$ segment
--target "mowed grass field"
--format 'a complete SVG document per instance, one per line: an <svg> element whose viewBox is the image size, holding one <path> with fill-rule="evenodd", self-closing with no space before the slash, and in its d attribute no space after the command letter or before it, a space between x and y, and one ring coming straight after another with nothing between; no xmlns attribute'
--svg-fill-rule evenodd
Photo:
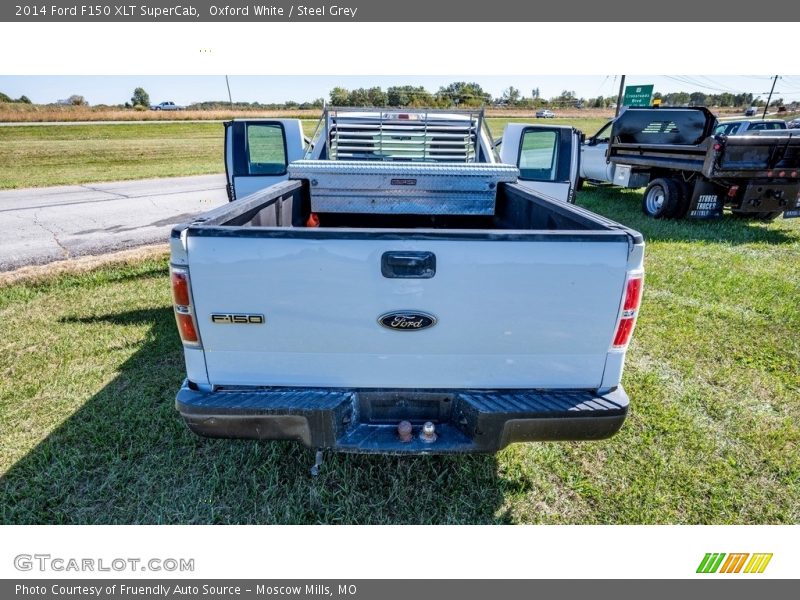
<svg viewBox="0 0 800 600"><path fill-rule="evenodd" d="M0 189L8 189L135 179L218 173L223 172L223 126L220 122L197 123L146 123L116 124L0 126ZM514 119L492 118L487 119L493 135L500 137L505 124L510 121L574 125L588 134L594 133L606 121L601 116L587 119ZM316 119L303 121L307 135L311 135L317 123Z"/></svg>
<svg viewBox="0 0 800 600"><path fill-rule="evenodd" d="M200 439L188 431L173 408L174 396L184 375L182 352L172 315L166 259L150 259L0 287L0 318L4 331L0 344L0 523L646 523L755 524L800 522L800 240L800 220L751 223L727 217L718 222L657 222L641 216L639 193L586 186L577 203L642 231L647 241L644 303L622 381L632 400L630 416L617 437L601 442L516 444L493 456L412 457L329 455L318 479L308 475L314 453L292 443Z"/></svg>

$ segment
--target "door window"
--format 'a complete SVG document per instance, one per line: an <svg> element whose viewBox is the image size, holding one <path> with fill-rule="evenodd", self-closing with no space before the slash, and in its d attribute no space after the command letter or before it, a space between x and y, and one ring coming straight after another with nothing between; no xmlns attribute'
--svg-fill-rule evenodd
<svg viewBox="0 0 800 600"><path fill-rule="evenodd" d="M286 173L287 162L283 128L280 124L247 124L247 144L248 174L253 175L282 175Z"/></svg>
<svg viewBox="0 0 800 600"><path fill-rule="evenodd" d="M776 130L781 129L781 123L775 122L757 122L750 125L748 129L757 131L770 130Z"/></svg>
<svg viewBox="0 0 800 600"><path fill-rule="evenodd" d="M715 135L726 135L726 136L734 134L738 129L740 125L739 123L729 123L727 124L721 124L716 127L715 131Z"/></svg>
<svg viewBox="0 0 800 600"><path fill-rule="evenodd" d="M555 181L558 167L558 137L555 131L551 130L538 131L534 130L529 130L524 132L521 145L519 161L520 179L543 181Z"/></svg>

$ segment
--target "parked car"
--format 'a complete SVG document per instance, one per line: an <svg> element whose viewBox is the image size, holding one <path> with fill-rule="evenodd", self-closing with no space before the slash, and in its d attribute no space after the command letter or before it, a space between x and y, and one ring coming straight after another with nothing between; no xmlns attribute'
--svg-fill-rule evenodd
<svg viewBox="0 0 800 600"><path fill-rule="evenodd" d="M719 122L714 131L714 135L741 135L758 131L775 131L788 129L785 121L780 119L755 119L753 120L740 120Z"/></svg>
<svg viewBox="0 0 800 600"><path fill-rule="evenodd" d="M758 112L758 107L753 106L746 108L744 115L747 116L756 116Z"/></svg>
<svg viewBox="0 0 800 600"><path fill-rule="evenodd" d="M178 105L171 101L166 101L155 105L151 105L151 110L160 111L158 110L171 111L182 110L184 107Z"/></svg>
<svg viewBox="0 0 800 600"><path fill-rule="evenodd" d="M536 112L536 118L554 118L556 114L550 110L544 109Z"/></svg>
<svg viewBox="0 0 800 600"><path fill-rule="evenodd" d="M792 120L787 122L787 128L790 129L800 129L800 118L796 118Z"/></svg>

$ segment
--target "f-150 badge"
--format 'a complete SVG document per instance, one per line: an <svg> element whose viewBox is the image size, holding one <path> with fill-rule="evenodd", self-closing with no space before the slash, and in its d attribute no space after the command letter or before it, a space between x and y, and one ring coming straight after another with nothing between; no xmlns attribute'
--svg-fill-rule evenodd
<svg viewBox="0 0 800 600"><path fill-rule="evenodd" d="M406 311L397 311L382 315L378 320L379 324L388 329L399 331L417 331L431 327L437 323L436 317L426 313Z"/></svg>
<svg viewBox="0 0 800 600"><path fill-rule="evenodd" d="M211 315L211 321L216 324L264 324L265 320L264 316L259 314L222 314L216 313Z"/></svg>

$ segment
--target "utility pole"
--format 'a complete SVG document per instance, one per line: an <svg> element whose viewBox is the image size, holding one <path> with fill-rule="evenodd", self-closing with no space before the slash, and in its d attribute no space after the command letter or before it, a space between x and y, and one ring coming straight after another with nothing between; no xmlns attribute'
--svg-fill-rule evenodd
<svg viewBox="0 0 800 600"><path fill-rule="evenodd" d="M767 111L769 107L776 83L779 77L777 74L773 78L772 86L762 115L762 119L766 118Z"/></svg>
<svg viewBox="0 0 800 600"><path fill-rule="evenodd" d="M626 76L622 74L621 78L618 96L615 115L615 118L619 116L623 99L625 80Z"/></svg>
<svg viewBox="0 0 800 600"><path fill-rule="evenodd" d="M231 107L232 108L233 108L233 104L232 99L230 87L228 77L229 76L225 75L226 84L229 97L229 103Z"/></svg>

